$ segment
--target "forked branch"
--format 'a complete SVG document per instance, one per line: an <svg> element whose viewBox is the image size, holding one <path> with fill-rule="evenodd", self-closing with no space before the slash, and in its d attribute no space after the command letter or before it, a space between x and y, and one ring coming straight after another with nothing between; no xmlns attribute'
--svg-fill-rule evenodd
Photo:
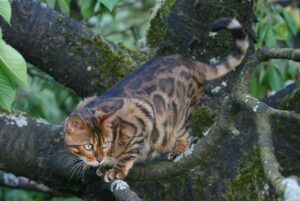
<svg viewBox="0 0 300 201"><path fill-rule="evenodd" d="M300 50L296 49L282 48L284 49L273 49L263 48L256 53L250 56L239 78L238 83L232 93L223 103L221 110L207 135L200 139L198 143L192 146L188 153L182 154L186 156L176 162L164 162L152 165L134 168L129 177L129 178L134 180L145 179L160 179L188 171L189 170L196 166L203 165L210 153L214 151L221 140L227 136L223 133L228 130L230 134L234 130L232 124L237 113L244 110L252 113L256 120L256 129L259 139L259 149L264 171L267 178L276 191L279 196L283 196L286 200L288 195L297 195L297 188L288 188L293 180L285 178L279 173L279 165L275 156L272 140L272 135L270 117L275 115L283 117L300 123L300 115L294 112L274 109L270 107L266 104L248 95L248 84L252 74L258 64L269 59L285 59L297 61L300 61Z"/></svg>

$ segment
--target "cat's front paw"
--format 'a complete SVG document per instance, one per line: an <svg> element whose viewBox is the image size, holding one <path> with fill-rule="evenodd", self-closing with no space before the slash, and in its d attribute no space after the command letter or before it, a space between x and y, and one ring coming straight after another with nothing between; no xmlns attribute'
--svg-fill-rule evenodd
<svg viewBox="0 0 300 201"><path fill-rule="evenodd" d="M127 172L126 172L122 170L115 169L111 169L107 171L104 176L104 181L106 182L110 182L116 179L122 179L126 177L127 176Z"/></svg>
<svg viewBox="0 0 300 201"><path fill-rule="evenodd" d="M107 170L101 166L96 170L96 174L101 177L104 175Z"/></svg>
<svg viewBox="0 0 300 201"><path fill-rule="evenodd" d="M96 172L98 176L102 177L108 170L113 169L114 163L113 163L110 161L103 161L98 168Z"/></svg>

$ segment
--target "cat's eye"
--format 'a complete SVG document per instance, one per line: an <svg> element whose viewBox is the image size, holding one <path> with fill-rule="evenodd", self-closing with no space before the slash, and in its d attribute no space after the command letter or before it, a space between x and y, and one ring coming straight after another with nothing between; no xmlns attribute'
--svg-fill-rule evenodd
<svg viewBox="0 0 300 201"><path fill-rule="evenodd" d="M85 144L84 147L85 150L89 151L93 150L93 145L89 143L87 144Z"/></svg>
<svg viewBox="0 0 300 201"><path fill-rule="evenodd" d="M103 147L101 148L107 148L109 144L109 142L103 142L101 146Z"/></svg>

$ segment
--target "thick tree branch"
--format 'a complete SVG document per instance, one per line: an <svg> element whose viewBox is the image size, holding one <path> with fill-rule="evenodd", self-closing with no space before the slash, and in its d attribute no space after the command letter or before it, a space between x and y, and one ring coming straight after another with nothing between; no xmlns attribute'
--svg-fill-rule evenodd
<svg viewBox="0 0 300 201"><path fill-rule="evenodd" d="M10 173L0 172L0 185L12 188L16 188L33 191L37 191L47 193L52 195L56 195L57 196L62 194L54 192L50 189L50 188L42 184L37 183L25 177L17 177L14 175Z"/></svg>
<svg viewBox="0 0 300 201"><path fill-rule="evenodd" d="M25 59L51 75L63 85L72 88L78 95L85 96L93 94L100 94L106 89L144 61L153 57L155 53L144 53L126 49L102 38L94 35L89 29L75 21L60 14L35 0L11 0L13 7L13 13L10 27L1 20L0 25L4 31L4 39L16 48L24 55ZM208 37L209 25L220 16L233 16L239 19L245 28L249 27L248 32L250 33L254 16L252 12L248 12L253 5L253 1L246 1L238 5L232 0L222 2L222 13L218 8L212 13L206 14L209 7L215 7L220 1L216 0L212 1L179 0L175 1L163 1L162 6L152 20L148 36L148 40L159 54L167 54L178 53L207 62L211 60L220 58L233 45L229 43L224 43L222 32L216 38ZM234 79L239 72L234 72L225 79L223 86L221 79L208 83L202 97L202 104L218 106L222 99L229 93ZM217 95L211 92L217 85L222 88ZM234 4L240 10L246 11L240 13L232 12Z"/></svg>
<svg viewBox="0 0 300 201"><path fill-rule="evenodd" d="M21 175L43 183L41 184L31 181L24 177L16 177L11 174L4 173L0 175L0 183L7 186L45 192L55 195L61 195L71 194L83 197L88 189L94 189L88 193L94 193L101 197L105 198L105 200L114 200L109 190L116 196L117 200L128 201L142 201L139 197L125 185L124 181L114 182L110 185L106 184L100 177L96 176L95 169L91 171L91 176L81 173L74 162L74 157L64 151L63 142L63 129L62 125L50 124L42 120L29 118L22 115L8 115L0 114L0 143L1 148L0 157L0 169L12 172L17 175ZM96 193L93 191L100 191Z"/></svg>
<svg viewBox="0 0 300 201"><path fill-rule="evenodd" d="M12 0L12 13L11 26L7 25L2 19L0 25L2 27L5 41L20 51L27 61L35 65L52 76L63 85L72 89L81 96L86 96L94 94L99 94L126 75L137 65L138 60L135 56L134 61L130 55L134 51L129 51L123 47L118 46L106 40L99 36L95 36L88 28L76 21L65 16L41 3L36 0Z"/></svg>
<svg viewBox="0 0 300 201"><path fill-rule="evenodd" d="M10 115L0 114L0 144L1 148L0 157L0 169L18 175L23 176L42 183L48 186L55 192L60 192L66 194L70 194L82 196L87 187L86 183L80 180L80 174L75 174L74 179L70 180L70 173L72 173L72 166L66 166L74 159L64 151L63 142L63 129L62 125L50 124L42 120L29 118L22 115ZM102 189L101 179L99 178L97 183L98 189ZM102 196L106 196L104 192Z"/></svg>

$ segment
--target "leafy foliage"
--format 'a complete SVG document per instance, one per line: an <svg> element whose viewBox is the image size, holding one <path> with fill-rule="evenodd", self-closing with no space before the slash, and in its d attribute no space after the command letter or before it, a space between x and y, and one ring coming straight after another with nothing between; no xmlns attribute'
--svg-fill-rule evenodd
<svg viewBox="0 0 300 201"><path fill-rule="evenodd" d="M50 7L59 10L66 15L80 21L84 21L95 33L103 36L112 41L121 41L126 46L131 48L140 47L144 47L146 31L151 14L150 10L154 5L155 1L143 0L71 0L39 0L45 3Z"/></svg>
<svg viewBox="0 0 300 201"><path fill-rule="evenodd" d="M111 13L112 11L116 5L120 0L76 0L78 1L74 1L74 5L80 9L80 12L83 18L87 18L91 16L100 9L101 5L105 6ZM63 13L68 16L70 16L72 8L71 7L71 0L41 0L41 2L47 3L49 7L58 9Z"/></svg>
<svg viewBox="0 0 300 201"><path fill-rule="evenodd" d="M16 94L16 90L15 85L17 83L24 85L28 84L27 83L26 63L23 57L13 48L9 45L5 43L5 42L2 38L2 31L0 28L0 108L10 112L12 102L15 98ZM11 15L11 8L10 4L8 0L0 0L0 14L7 23L11 22L10 21Z"/></svg>
<svg viewBox="0 0 300 201"><path fill-rule="evenodd" d="M52 198L47 195L36 192L30 192L23 190L12 190L8 188L0 188L0 200L3 201L42 201L46 200L51 201L80 201L80 199L72 197L73 198Z"/></svg>
<svg viewBox="0 0 300 201"><path fill-rule="evenodd" d="M10 107L15 98L16 94L16 89L14 84L10 79L9 77L1 67L0 70L0 104L2 108L6 110L10 110Z"/></svg>
<svg viewBox="0 0 300 201"><path fill-rule="evenodd" d="M0 0L0 14L7 23L10 23L11 15L11 6L8 0Z"/></svg>
<svg viewBox="0 0 300 201"><path fill-rule="evenodd" d="M29 85L25 86L19 87L17 94L16 100L13 105L13 108L19 110L26 112L28 115L39 118L43 118L49 121L55 122L59 122L63 120L70 112L74 110L80 99L76 94L70 90L64 87L56 82L48 75L40 71L33 66L29 66L28 71L30 75L29 78Z"/></svg>
<svg viewBox="0 0 300 201"><path fill-rule="evenodd" d="M263 46L266 46L270 48L277 47L296 47L295 42L298 32L300 29L300 12L298 8L292 7L283 8L282 6L276 4L272 5L266 0L258 1L256 9L256 13L258 20L255 29L257 39L256 48L257 49ZM283 88L287 80L295 80L296 75L300 73L300 66L295 63L296 62L288 61L273 60L270 62L257 66L257 70L250 82L250 90L253 95L259 98L265 96L267 92L277 91Z"/></svg>

